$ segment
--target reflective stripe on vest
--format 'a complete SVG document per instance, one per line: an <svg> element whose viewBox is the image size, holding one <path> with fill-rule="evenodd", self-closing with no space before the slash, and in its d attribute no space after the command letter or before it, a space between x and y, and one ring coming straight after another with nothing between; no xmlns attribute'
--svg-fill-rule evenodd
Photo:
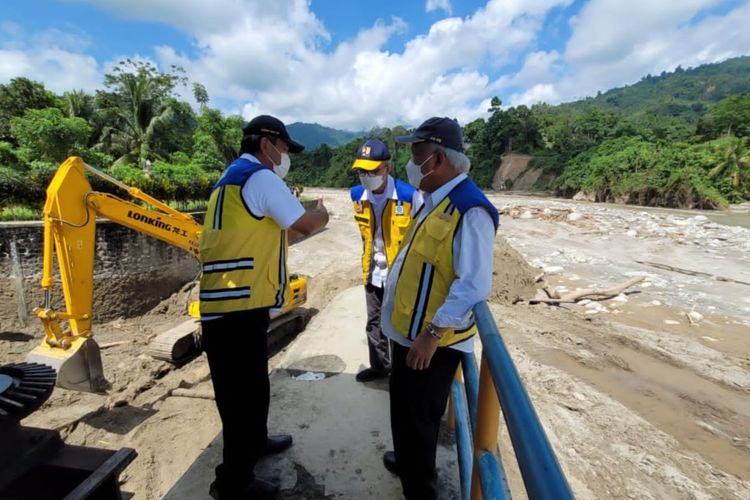
<svg viewBox="0 0 750 500"><path fill-rule="evenodd" d="M394 179L395 184L394 188L396 199L391 198L387 200L381 219L381 227L387 264L390 268L397 255L399 248L411 221L410 215L414 188ZM369 283L373 254L374 235L376 220L372 204L369 200L361 200L364 190L361 186L355 186L351 191L355 222L357 223L362 239L362 276L364 284Z"/></svg>
<svg viewBox="0 0 750 500"><path fill-rule="evenodd" d="M214 189L210 197L200 242L202 273L200 280L200 311L202 315L218 314L267 307L279 307L283 305L287 276L286 261L287 235L271 217L256 217L245 204L241 194L242 187L253 174L266 167L244 159L239 159L230 165Z"/></svg>
<svg viewBox="0 0 750 500"><path fill-rule="evenodd" d="M454 270L453 242L463 214L474 206L481 206L487 210L497 228L497 211L472 182L467 179L458 185L420 222L412 222L401 250L406 252L397 281L394 297L393 311L391 317L392 325L399 334L412 340L422 331L427 323L431 322L437 310L444 303L452 284L457 277ZM471 315L469 326L465 328L446 331L438 345L443 346L454 345L471 337L478 331Z"/></svg>

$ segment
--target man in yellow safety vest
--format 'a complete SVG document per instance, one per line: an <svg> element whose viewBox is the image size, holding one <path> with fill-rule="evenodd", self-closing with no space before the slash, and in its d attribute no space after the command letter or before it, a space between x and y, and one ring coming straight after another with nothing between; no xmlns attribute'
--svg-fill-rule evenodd
<svg viewBox="0 0 750 500"><path fill-rule="evenodd" d="M498 224L498 211L467 176L470 162L464 151L461 129L456 120L435 117L423 122L412 135L395 138L398 142L411 143L411 158L406 168L410 183L423 191L424 202L415 215L391 269L384 293L381 327L394 344L390 382L391 424L395 452L386 452L383 458L386 469L399 475L406 499L436 499L435 457L440 420L445 410L451 382L464 353L473 353L473 337L477 331L471 308L490 294L492 278L493 243Z"/></svg>
<svg viewBox="0 0 750 500"><path fill-rule="evenodd" d="M411 219L411 211L415 201L421 202L421 196L415 188L408 184L395 179L390 175L393 167L389 150L383 142L377 139L370 139L363 143L358 150L352 168L358 175L361 184L352 187L350 192L354 211L354 217L362 236L362 275L365 291L368 314L366 328L370 366L356 374L356 381L367 382L388 376L391 366L390 340L381 332L380 317L383 289L388 273Z"/></svg>
<svg viewBox="0 0 750 500"><path fill-rule="evenodd" d="M216 481L211 484L210 495L217 499L252 498L262 499L275 498L279 485L254 476L253 469L261 456L282 451L292 445L291 435L268 435L267 425L270 397L267 355L267 331L269 324L269 308L283 306L287 275L287 230L309 235L328 222L328 214L321 202L316 209L306 211L282 180L291 166L288 152L299 153L304 147L292 139L281 121L271 116L261 115L250 121L243 129L240 157L230 164L214 187L210 197L200 241L202 271L199 294L203 345L208 361L223 433L223 462L216 469Z"/></svg>

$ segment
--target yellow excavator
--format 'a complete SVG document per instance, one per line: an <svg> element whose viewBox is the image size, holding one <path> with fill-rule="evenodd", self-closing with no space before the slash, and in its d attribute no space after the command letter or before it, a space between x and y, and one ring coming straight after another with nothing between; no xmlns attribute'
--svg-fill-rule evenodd
<svg viewBox="0 0 750 500"><path fill-rule="evenodd" d="M199 258L199 241L202 225L190 215L176 210L136 188L125 184L105 173L84 163L80 157L70 157L60 165L48 188L43 214L44 224L42 288L44 305L34 310L44 326L45 338L27 357L27 361L49 365L57 371L57 385L69 389L99 393L108 386L104 376L99 345L92 337L93 295L93 273L95 249L95 227L97 215L185 250L195 257ZM287 283L284 306L271 310L272 328L283 323L289 313L306 302L307 283L305 277L292 274ZM158 357L169 360L175 351L172 346L185 341L192 344L195 329L178 329L171 334L156 337ZM123 189L133 198L147 205L124 200L111 194L93 191L85 172L93 174ZM65 304L65 312L51 309L51 296L54 284L53 263L56 254ZM189 309L191 317L199 317L198 303L191 303Z"/></svg>

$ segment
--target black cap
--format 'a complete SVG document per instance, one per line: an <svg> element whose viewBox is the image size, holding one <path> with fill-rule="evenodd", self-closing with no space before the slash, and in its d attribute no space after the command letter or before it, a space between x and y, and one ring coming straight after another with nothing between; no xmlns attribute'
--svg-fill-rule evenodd
<svg viewBox="0 0 750 500"><path fill-rule="evenodd" d="M284 124L278 119L269 115L259 115L246 124L243 128L244 135L254 135L252 134L281 138L289 145L289 151L293 153L301 153L304 149L303 145L291 139Z"/></svg>
<svg viewBox="0 0 750 500"><path fill-rule="evenodd" d="M432 142L454 150L460 152L464 151L463 141L461 129L456 120L445 117L432 117L421 124L412 134L405 136L396 136L395 141L402 143Z"/></svg>

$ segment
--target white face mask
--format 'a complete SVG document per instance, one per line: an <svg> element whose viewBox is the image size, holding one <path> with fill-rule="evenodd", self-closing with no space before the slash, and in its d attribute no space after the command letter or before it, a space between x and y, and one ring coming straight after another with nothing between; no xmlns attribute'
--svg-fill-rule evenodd
<svg viewBox="0 0 750 500"><path fill-rule="evenodd" d="M420 185L423 179L432 173L432 170L426 174L422 174L421 167L432 157L434 153L429 156L424 161L419 164L415 164L411 158L406 166L406 170L409 183L418 189L420 189Z"/></svg>
<svg viewBox="0 0 750 500"><path fill-rule="evenodd" d="M375 191L381 188L385 180L384 176L371 176L360 174L359 175L360 182L364 188L370 191Z"/></svg>
<svg viewBox="0 0 750 500"><path fill-rule="evenodd" d="M287 174L290 168L291 162L290 158L287 153L280 153L273 143L271 145L281 157L280 162L282 163L277 164L269 157L273 164L273 170L279 177L283 179Z"/></svg>

